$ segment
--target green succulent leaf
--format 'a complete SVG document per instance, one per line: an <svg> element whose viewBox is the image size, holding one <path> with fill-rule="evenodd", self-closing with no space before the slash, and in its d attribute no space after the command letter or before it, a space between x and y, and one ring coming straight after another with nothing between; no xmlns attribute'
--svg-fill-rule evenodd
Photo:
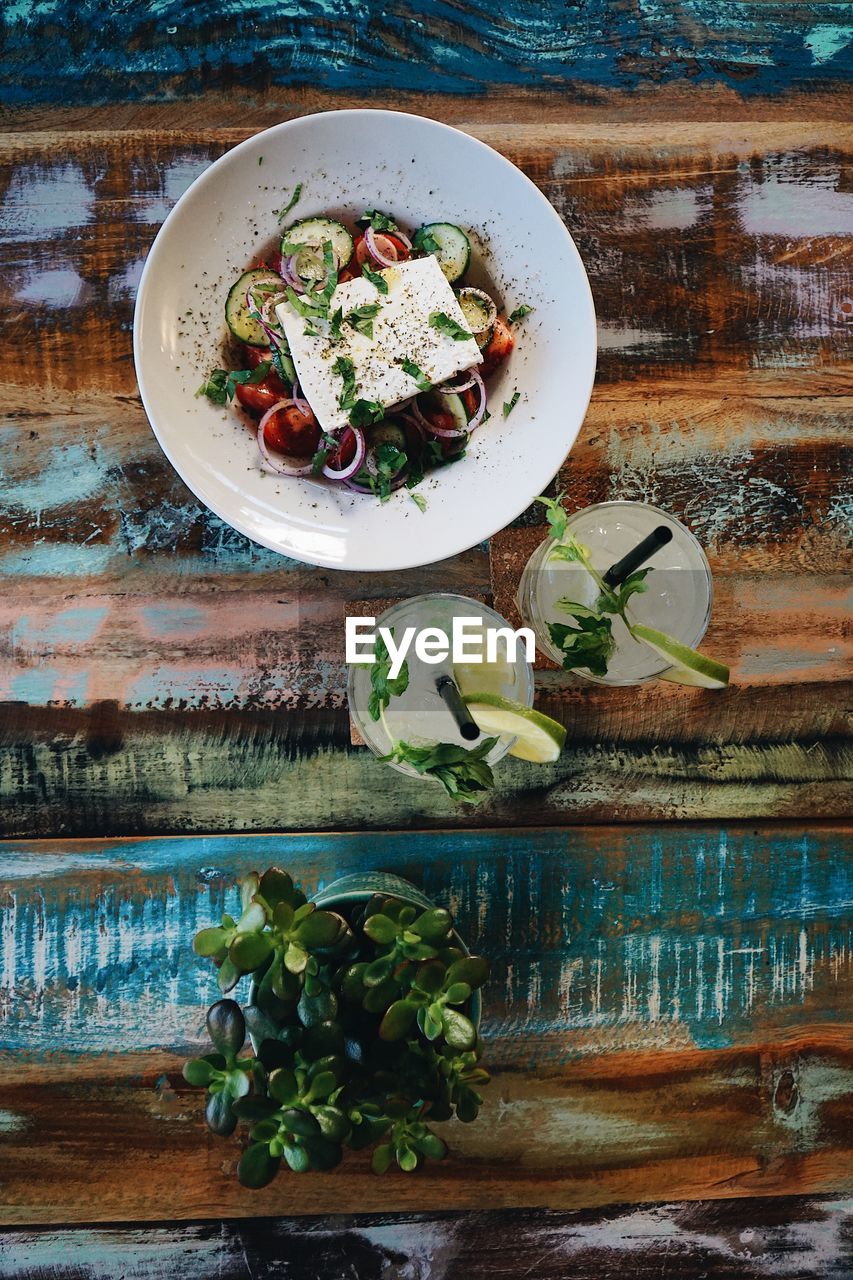
<svg viewBox="0 0 853 1280"><path fill-rule="evenodd" d="M325 1021L305 1029L302 1041L302 1053L307 1060L312 1061L329 1055L342 1053L344 1046L344 1032L340 1024L333 1021Z"/></svg>
<svg viewBox="0 0 853 1280"><path fill-rule="evenodd" d="M259 888L260 894L273 910L279 904L292 905L294 890L293 881L289 874L276 867L271 867L260 877Z"/></svg>
<svg viewBox="0 0 853 1280"><path fill-rule="evenodd" d="M452 918L449 912L442 908L434 908L424 912L420 917L411 924L411 931L427 942L436 943L444 941L452 926Z"/></svg>
<svg viewBox="0 0 853 1280"><path fill-rule="evenodd" d="M312 1168L321 1172L329 1171L334 1168L340 1163L342 1156L342 1150L338 1143L326 1139L323 1134L303 1139L303 1144L309 1155Z"/></svg>
<svg viewBox="0 0 853 1280"><path fill-rule="evenodd" d="M237 932L241 934L253 934L263 929L267 921L266 909L259 902L251 902L246 908L237 923Z"/></svg>
<svg viewBox="0 0 853 1280"><path fill-rule="evenodd" d="M310 1157L306 1149L301 1145L290 1143L283 1143L283 1150L284 1157L291 1170L295 1173L304 1173L308 1172L311 1166L311 1162Z"/></svg>
<svg viewBox="0 0 853 1280"><path fill-rule="evenodd" d="M319 1124L313 1115L307 1110L300 1107L291 1107L281 1112L281 1123L288 1133L303 1137L315 1135L320 1133Z"/></svg>
<svg viewBox="0 0 853 1280"><path fill-rule="evenodd" d="M287 935L293 925L294 913L294 908L289 901L280 901L273 909L272 923L274 928L283 935Z"/></svg>
<svg viewBox="0 0 853 1280"><path fill-rule="evenodd" d="M278 1104L274 1099L262 1097L257 1095L252 1095L233 1102L233 1110L238 1119L251 1123L255 1123L269 1118L277 1112Z"/></svg>
<svg viewBox="0 0 853 1280"><path fill-rule="evenodd" d="M300 974L304 972L308 964L309 956L307 951L299 944L295 942L290 942L284 956L284 966L293 974Z"/></svg>
<svg viewBox="0 0 853 1280"><path fill-rule="evenodd" d="M231 1061L243 1046L246 1036L246 1027L242 1011L236 1001L223 999L211 1006L207 1013L206 1024L209 1036L216 1049Z"/></svg>
<svg viewBox="0 0 853 1280"><path fill-rule="evenodd" d="M254 897L258 891L260 883L260 878L256 872L251 872L244 877L239 881L241 908L244 913L250 906Z"/></svg>
<svg viewBox="0 0 853 1280"><path fill-rule="evenodd" d="M314 1113L320 1127L322 1135L327 1139L335 1143L340 1143L346 1140L350 1132L350 1124L343 1112L335 1107L327 1106L314 1107Z"/></svg>
<svg viewBox="0 0 853 1280"><path fill-rule="evenodd" d="M371 1161L371 1167L374 1173L381 1175L387 1171L391 1164L394 1154L393 1147L389 1144L382 1144L374 1150Z"/></svg>
<svg viewBox="0 0 853 1280"><path fill-rule="evenodd" d="M341 992L346 999L361 1003L365 992L364 974L368 966L366 962L359 962L348 967L345 972L341 984Z"/></svg>
<svg viewBox="0 0 853 1280"><path fill-rule="evenodd" d="M296 929L296 936L300 944L307 949L322 948L333 946L342 931L344 924L340 917L333 913L321 910L317 910L301 922Z"/></svg>
<svg viewBox="0 0 853 1280"><path fill-rule="evenodd" d="M415 1019L417 1012L416 1006L406 1000L398 1000L393 1003L384 1014L379 1030L379 1034L382 1039L388 1041L396 1041L402 1039L409 1031Z"/></svg>
<svg viewBox="0 0 853 1280"><path fill-rule="evenodd" d="M457 982L465 982L473 989L479 988L487 981L489 973L489 964L485 958L477 956L468 956L454 962L447 971L446 980L450 985Z"/></svg>
<svg viewBox="0 0 853 1280"><path fill-rule="evenodd" d="M446 1143L437 1135L428 1130L424 1135L417 1139L415 1143L417 1150L422 1154L430 1158L439 1160L446 1157L448 1149Z"/></svg>
<svg viewBox="0 0 853 1280"><path fill-rule="evenodd" d="M227 954L217 972L217 981L219 988L223 995L227 994L238 982L242 975L241 971L233 962Z"/></svg>
<svg viewBox="0 0 853 1280"><path fill-rule="evenodd" d="M284 1067L272 1071L269 1076L268 1089L273 1098L282 1103L291 1102L297 1095L298 1090L296 1078L292 1070Z"/></svg>
<svg viewBox="0 0 853 1280"><path fill-rule="evenodd" d="M418 1156L415 1150L407 1145L401 1145L397 1150L397 1162L400 1169L406 1172L412 1172L418 1167Z"/></svg>
<svg viewBox="0 0 853 1280"><path fill-rule="evenodd" d="M399 995L399 986L392 976L377 986L369 989L363 999L363 1008L367 1011L372 1013L383 1014Z"/></svg>
<svg viewBox="0 0 853 1280"><path fill-rule="evenodd" d="M183 1068L183 1077L190 1084L196 1086L208 1086L213 1078L214 1069L209 1062L202 1058L187 1061Z"/></svg>
<svg viewBox="0 0 853 1280"><path fill-rule="evenodd" d="M459 981L450 984L445 993L445 999L448 1004L456 1005L463 1004L469 999L472 993L471 987L468 983Z"/></svg>
<svg viewBox="0 0 853 1280"><path fill-rule="evenodd" d="M274 1178L280 1166L280 1158L272 1155L269 1146L263 1143L256 1143L248 1147L241 1157L237 1171L239 1182L247 1188L258 1189L269 1184Z"/></svg>
<svg viewBox="0 0 853 1280"><path fill-rule="evenodd" d="M440 1014L440 1007L434 1013L435 1005L428 1008L423 1008L418 1011L417 1019L419 1027L426 1039L432 1042L438 1039L442 1032L443 1023Z"/></svg>
<svg viewBox="0 0 853 1280"><path fill-rule="evenodd" d="M277 1121L271 1118L267 1118L255 1123L250 1132L250 1137L253 1142L263 1142L268 1144L270 1140L276 1137L278 1133L278 1125Z"/></svg>
<svg viewBox="0 0 853 1280"><path fill-rule="evenodd" d="M465 1015L454 1009L444 1008L442 1020L444 1035L449 1046L456 1049L469 1049L476 1043L476 1032L472 1023Z"/></svg>
<svg viewBox="0 0 853 1280"><path fill-rule="evenodd" d="M337 1086L337 1080L333 1072L325 1071L315 1076L312 1081L305 1101L312 1102L318 1102L325 1101Z"/></svg>
<svg viewBox="0 0 853 1280"><path fill-rule="evenodd" d="M224 928L213 927L204 929L197 933L193 941L193 949L200 957L213 957L227 945L228 934Z"/></svg>
<svg viewBox="0 0 853 1280"><path fill-rule="evenodd" d="M237 1122L237 1116L233 1107L233 1099L227 1091L220 1091L209 1096L206 1104L205 1113L206 1122L210 1130L219 1136L228 1137L234 1132Z"/></svg>
<svg viewBox="0 0 853 1280"><path fill-rule="evenodd" d="M233 963L244 973L252 972L258 969L269 957L274 947L267 933L238 933L234 941L229 948L229 956Z"/></svg>
<svg viewBox="0 0 853 1280"><path fill-rule="evenodd" d="M385 982L391 975L395 966L394 956L389 954L378 958L369 964L363 975L363 982L366 988L376 987Z"/></svg>
<svg viewBox="0 0 853 1280"><path fill-rule="evenodd" d="M430 995L435 995L441 990L445 982L446 972L444 965L438 959L426 961L419 966L415 978L415 984L422 991Z"/></svg>
<svg viewBox="0 0 853 1280"><path fill-rule="evenodd" d="M306 987L301 996L297 1009L298 1015L303 1025L307 1027L313 1026L321 1022L335 1019L338 1011L338 1000L334 993L323 988L315 995L309 995L307 990L310 979L306 979Z"/></svg>
<svg viewBox="0 0 853 1280"><path fill-rule="evenodd" d="M368 918L364 924L363 931L371 940L379 945L386 946L394 942L397 935L397 925L384 914L378 914Z"/></svg>

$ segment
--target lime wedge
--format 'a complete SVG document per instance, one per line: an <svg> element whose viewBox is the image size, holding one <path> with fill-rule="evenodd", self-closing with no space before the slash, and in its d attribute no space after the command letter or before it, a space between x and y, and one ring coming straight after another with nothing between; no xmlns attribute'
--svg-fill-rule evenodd
<svg viewBox="0 0 853 1280"><path fill-rule="evenodd" d="M722 688L728 686L730 673L728 667L679 642L669 635L640 623L633 623L630 629L633 636L649 646L672 665L671 669L661 674L658 678L679 684L709 688Z"/></svg>
<svg viewBox="0 0 853 1280"><path fill-rule="evenodd" d="M550 763L558 758L566 737L566 729L556 721L522 704L499 695L487 692L477 692L465 696L464 701L481 731L489 735L512 736L517 739L508 752L514 757L538 763Z"/></svg>
<svg viewBox="0 0 853 1280"><path fill-rule="evenodd" d="M507 663L489 663L484 661L480 663L468 662L453 664L453 676L461 694L486 692L490 694L511 697L516 683L515 668Z"/></svg>

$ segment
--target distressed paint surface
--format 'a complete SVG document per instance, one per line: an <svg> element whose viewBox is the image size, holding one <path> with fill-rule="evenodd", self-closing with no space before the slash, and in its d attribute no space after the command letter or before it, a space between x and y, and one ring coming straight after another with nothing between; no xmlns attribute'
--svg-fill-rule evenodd
<svg viewBox="0 0 853 1280"><path fill-rule="evenodd" d="M159 1280L178 1273L187 1280L245 1280L285 1274L289 1280L323 1280L344 1275L365 1280L484 1280L496 1276L534 1276L538 1280L610 1280L629 1269L635 1274L691 1280L699 1273L710 1280L758 1280L788 1276L826 1280L845 1280L849 1275L853 1206L848 1199L791 1198L745 1202L710 1201L700 1205L668 1204L655 1207L566 1214L513 1211L472 1214L419 1214L241 1221L116 1228L87 1228L9 1232L0 1243L0 1276L26 1280L36 1272L47 1280L109 1280L120 1273L126 1280Z"/></svg>
<svg viewBox="0 0 853 1280"><path fill-rule="evenodd" d="M791 829L620 829L467 833L10 843L0 846L0 1051L7 1066L1 1144L6 1222L207 1216L234 1213L332 1211L347 1202L365 1210L545 1204L555 1207L724 1195L848 1190L853 1058L849 1045L851 887L847 828L824 826L805 836ZM233 902L235 875L273 860L286 864L309 890L352 870L392 867L450 905L467 940L494 959L483 1029L495 1077L488 1124L446 1127L453 1159L421 1179L366 1180L358 1159L328 1177L279 1184L255 1198L230 1179L234 1152L201 1136L197 1097L180 1080L180 1057L199 1045L204 1009L215 993L210 969L188 949L192 932Z"/></svg>
<svg viewBox="0 0 853 1280"><path fill-rule="evenodd" d="M224 88L318 85L335 90L378 93L401 90L480 95L490 87L515 86L545 90L637 89L645 84L677 81L724 83L744 94L774 92L799 85L843 80L850 70L850 5L818 2L805 12L786 6L768 8L757 3L718 5L698 0L681 7L659 0L628 11L606 0L571 7L553 0L534 8L520 3L497 17L486 5L468 2L463 8L435 0L418 8L299 2L283 10L261 0L232 0L226 5L199 4L191 10L170 0L135 12L115 12L94 0L87 0L70 11L63 0L43 0L33 8L19 2L5 6L6 105L166 99ZM39 73L47 46L70 19L74 36L73 52L49 78Z"/></svg>

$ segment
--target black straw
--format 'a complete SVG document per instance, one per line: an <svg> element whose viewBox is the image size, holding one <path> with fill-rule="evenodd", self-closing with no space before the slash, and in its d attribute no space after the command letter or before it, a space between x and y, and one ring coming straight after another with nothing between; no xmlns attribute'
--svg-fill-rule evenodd
<svg viewBox="0 0 853 1280"><path fill-rule="evenodd" d="M658 550L672 540L672 530L667 526L659 525L632 550L610 567L603 576L604 583L611 588L618 586L636 570Z"/></svg>
<svg viewBox="0 0 853 1280"><path fill-rule="evenodd" d="M480 731L463 701L458 688L452 678L446 674L436 677L436 688L454 719L463 738L468 741L472 741L479 736Z"/></svg>

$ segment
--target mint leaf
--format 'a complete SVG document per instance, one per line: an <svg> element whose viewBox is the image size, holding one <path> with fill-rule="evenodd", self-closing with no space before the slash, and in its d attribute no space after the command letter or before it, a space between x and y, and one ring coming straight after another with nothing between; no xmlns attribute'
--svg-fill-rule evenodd
<svg viewBox="0 0 853 1280"><path fill-rule="evenodd" d="M342 337L341 325L343 316L342 307L339 307L332 315L330 321L330 337L335 341L340 341Z"/></svg>
<svg viewBox="0 0 853 1280"><path fill-rule="evenodd" d="M411 489L409 489L409 495L412 500L418 507L421 512L425 512L427 508L427 500L422 494L418 493Z"/></svg>
<svg viewBox="0 0 853 1280"><path fill-rule="evenodd" d="M371 691L368 701L368 712L372 720L376 721L380 719L381 711L389 705L391 697L399 696L407 690L409 679L408 663L404 661L397 676L390 679L391 660L384 640L381 635L377 637L374 653L375 657L370 671ZM394 636L393 627L390 634Z"/></svg>
<svg viewBox="0 0 853 1280"><path fill-rule="evenodd" d="M362 267L362 275L371 283L375 286L380 293L387 295L389 291L387 279L380 273L373 270L366 261Z"/></svg>
<svg viewBox="0 0 853 1280"><path fill-rule="evenodd" d="M560 608L574 617L577 625L573 627L560 623L547 623L552 644L563 652L562 666L565 670L586 669L592 674L603 677L607 671L607 665L614 648L610 619L597 616L584 606L574 606L570 601L560 601Z"/></svg>
<svg viewBox="0 0 853 1280"><path fill-rule="evenodd" d="M522 304L511 312L508 318L510 324L516 323L532 312L535 309L531 306L526 304Z"/></svg>
<svg viewBox="0 0 853 1280"><path fill-rule="evenodd" d="M429 326L448 335L457 341L473 339L473 335L444 312L434 312L429 315Z"/></svg>
<svg viewBox="0 0 853 1280"><path fill-rule="evenodd" d="M378 402L373 402L360 398L353 401L352 405L346 406L339 402L341 408L350 407L349 421L351 426L362 428L381 420L384 416L384 407Z"/></svg>
<svg viewBox="0 0 853 1280"><path fill-rule="evenodd" d="M561 504L564 494L560 493L555 500L541 495L533 500L546 507L546 516L549 526L549 532L551 537L559 541L565 536L568 520L568 515Z"/></svg>
<svg viewBox="0 0 853 1280"><path fill-rule="evenodd" d="M498 740L494 737L486 739L476 747L469 751L462 747L446 743L438 743L424 747L413 746L403 741L398 741L384 760L409 763L419 774L432 777L440 782L450 797L463 803L478 803L494 785L493 771L485 759Z"/></svg>
<svg viewBox="0 0 853 1280"><path fill-rule="evenodd" d="M520 392L516 390L509 401L503 404L503 414L504 418L508 417L520 399Z"/></svg>
<svg viewBox="0 0 853 1280"><path fill-rule="evenodd" d="M373 230L380 233L387 232L395 232L399 229L396 223L391 217L380 211L371 209L365 211L359 220L359 223L369 223Z"/></svg>
<svg viewBox="0 0 853 1280"><path fill-rule="evenodd" d="M343 388L338 400L338 406L345 412L351 410L357 401L355 393L356 387L354 364L349 358L340 355L332 366L332 372L340 376L343 381Z"/></svg>

